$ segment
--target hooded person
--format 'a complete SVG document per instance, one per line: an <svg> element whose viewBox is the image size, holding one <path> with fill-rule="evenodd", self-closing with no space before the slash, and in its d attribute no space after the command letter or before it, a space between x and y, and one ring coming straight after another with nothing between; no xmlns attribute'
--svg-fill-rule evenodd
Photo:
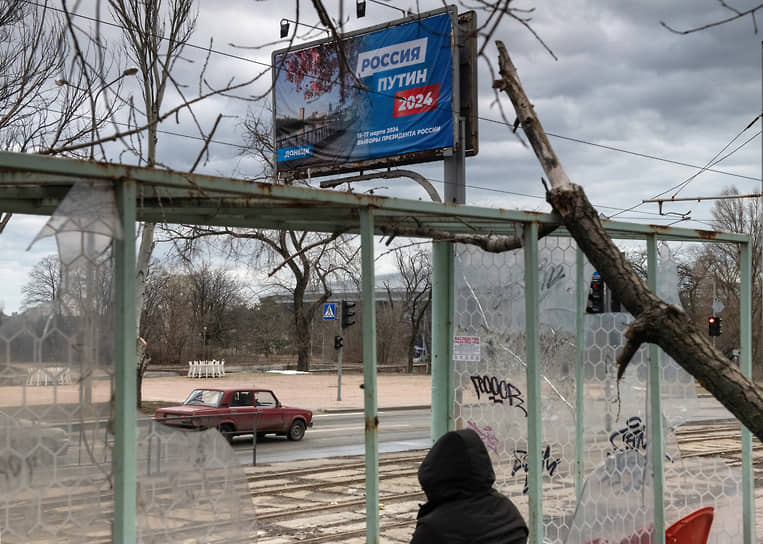
<svg viewBox="0 0 763 544"><path fill-rule="evenodd" d="M420 507L411 544L459 544L463 543L496 544L524 544L528 537L527 525L515 505L504 495L493 489L495 475L488 452L478 434L470 428L447 433L437 440L419 467L418 479L427 497L427 502Z"/></svg>

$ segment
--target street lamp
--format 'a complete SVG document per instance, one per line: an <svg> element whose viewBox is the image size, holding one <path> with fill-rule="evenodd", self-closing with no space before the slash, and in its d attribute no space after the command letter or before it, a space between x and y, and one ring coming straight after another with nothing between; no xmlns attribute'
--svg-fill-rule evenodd
<svg viewBox="0 0 763 544"><path fill-rule="evenodd" d="M103 90L118 81L124 77L136 75L138 73L139 69L135 67L131 67L126 69L116 78L102 87L99 92ZM64 78L57 78L54 82L58 87L65 86L69 86L80 90L84 90L83 89L72 84Z"/></svg>

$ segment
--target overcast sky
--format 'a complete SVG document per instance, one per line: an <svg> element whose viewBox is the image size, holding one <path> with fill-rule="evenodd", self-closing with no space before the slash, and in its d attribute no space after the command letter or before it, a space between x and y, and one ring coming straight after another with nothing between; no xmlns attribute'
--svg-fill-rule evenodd
<svg viewBox="0 0 763 544"><path fill-rule="evenodd" d="M760 192L761 158L760 121L744 130L761 112L761 39L749 17L687 36L672 33L659 24L663 21L678 29L689 29L731 16L716 0L642 0L638 2L603 0L572 0L560 2L512 2L512 7L535 8L530 25L557 57L556 61L523 26L507 19L494 36L506 44L527 93L571 180L583 186L600 213L622 220L670 225L679 219L676 215L660 216L656 204L642 204L642 200L658 197L710 197L733 185L743 193ZM480 153L466 164L467 203L477 205L548 212L540 180L542 172L530 149L523 147L502 123L495 107L486 63L480 60ZM249 59L212 54L208 76L211 81L245 80L266 69L272 50L286 46L278 40L279 18L296 19L294 2L239 0L201 1L197 32L191 42L204 47L212 37L215 50ZM199 120L210 128L219 113L226 115L210 149L210 159L199 171L223 176L252 177L259 174L259 164L239 153L247 107L268 116L263 106L217 97L196 109ZM21 308L20 290L32 266L55 248L52 242L40 242L28 253L26 247L44 223L43 218L15 216L0 238L0 278L0 305L8 314ZM186 171L195 160L199 142L167 133L194 135L185 114L162 125L160 160L176 169ZM679 223L683 227L710 228L712 201L666 204L665 211L688 214L690 220ZM400 17L398 10L368 2L366 19L355 19L354 2L344 7L348 31ZM364 183L355 187L356 192L374 189L377 194L427 199L426 193L408 180ZM442 193L442 164L417 167ZM192 86L201 59L190 50L186 56L197 61L178 73ZM401 0L393 4L402 9L435 9L442 4ZM310 24L319 24L309 2L301 2L299 19ZM758 0L731 2L740 12L756 5ZM697 173L718 155L728 157L708 171ZM497 50L492 42L485 50L492 63L497 60ZM334 17L338 17L338 3L326 3ZM695 175L694 179L677 193L675 187ZM278 42L261 49L244 49L269 42ZM512 112L508 98L502 98L505 110ZM264 90L262 85L248 91Z"/></svg>

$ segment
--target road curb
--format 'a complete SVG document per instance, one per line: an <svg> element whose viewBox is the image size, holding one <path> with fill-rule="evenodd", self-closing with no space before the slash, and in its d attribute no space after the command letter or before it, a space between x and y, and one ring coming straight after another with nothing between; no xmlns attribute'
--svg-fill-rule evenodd
<svg viewBox="0 0 763 544"><path fill-rule="evenodd" d="M327 408L317 409L312 412L315 414L336 414L358 412L364 412L364 407L354 407L352 408ZM386 411L393 411L416 410L431 409L431 405L414 405L410 406L403 406L383 407L377 408L377 412Z"/></svg>

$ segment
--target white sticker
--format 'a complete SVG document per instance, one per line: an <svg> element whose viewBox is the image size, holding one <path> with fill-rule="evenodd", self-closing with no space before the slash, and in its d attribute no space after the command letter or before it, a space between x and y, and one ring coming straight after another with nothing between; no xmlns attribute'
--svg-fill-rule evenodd
<svg viewBox="0 0 763 544"><path fill-rule="evenodd" d="M480 361L480 336L455 336L453 343L453 359L456 361Z"/></svg>

